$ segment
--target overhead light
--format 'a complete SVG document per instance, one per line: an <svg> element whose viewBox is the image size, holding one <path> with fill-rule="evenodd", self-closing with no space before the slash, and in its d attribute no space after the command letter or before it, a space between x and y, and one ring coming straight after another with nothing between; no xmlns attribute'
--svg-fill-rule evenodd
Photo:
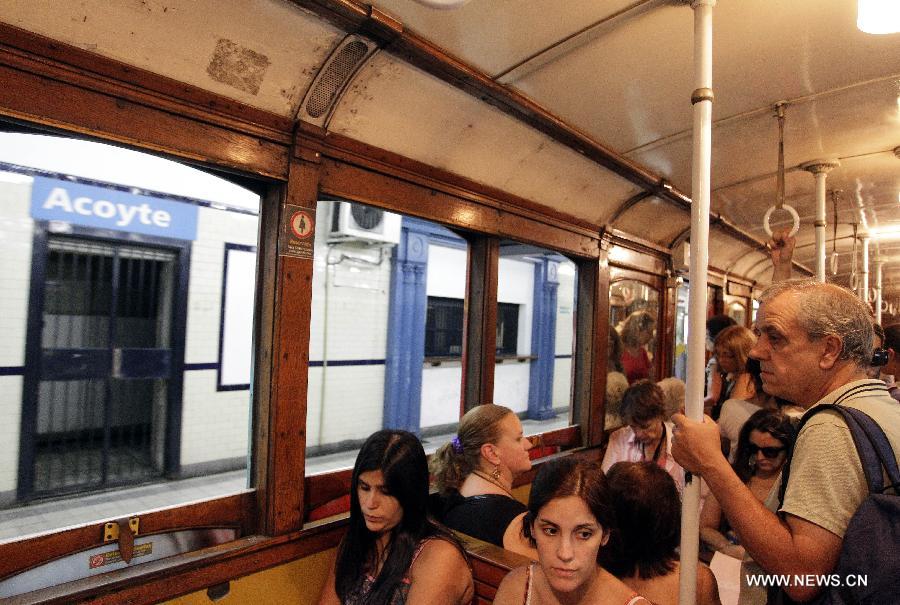
<svg viewBox="0 0 900 605"><path fill-rule="evenodd" d="M889 226L869 229L867 235L875 240L882 241L891 240L889 241L900 240L900 225Z"/></svg>
<svg viewBox="0 0 900 605"><path fill-rule="evenodd" d="M420 3L431 8L442 9L451 9L460 7L471 0L415 0Z"/></svg>
<svg viewBox="0 0 900 605"><path fill-rule="evenodd" d="M896 0L858 0L858 13L857 26L862 32L873 34L887 34L900 32L900 3Z"/></svg>

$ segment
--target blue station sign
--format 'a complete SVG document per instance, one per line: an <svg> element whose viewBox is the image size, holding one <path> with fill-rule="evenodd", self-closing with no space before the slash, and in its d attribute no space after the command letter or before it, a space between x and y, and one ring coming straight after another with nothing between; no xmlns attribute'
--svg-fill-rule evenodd
<svg viewBox="0 0 900 605"><path fill-rule="evenodd" d="M31 216L37 220L60 221L90 227L128 232L186 240L196 240L197 222L197 205L143 195L138 195L97 186L86 185L69 181L35 176L32 190L31 205Z"/></svg>

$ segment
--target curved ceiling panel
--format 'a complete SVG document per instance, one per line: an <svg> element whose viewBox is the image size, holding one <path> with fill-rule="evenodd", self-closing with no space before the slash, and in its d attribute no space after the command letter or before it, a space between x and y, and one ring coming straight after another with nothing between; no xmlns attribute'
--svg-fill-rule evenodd
<svg viewBox="0 0 900 605"><path fill-rule="evenodd" d="M228 0L132 0L124 2L109 2L105 0L83 0L79 2L5 2L2 20L13 25L201 88L286 117L293 117L309 85L330 51L344 35L337 29L297 7L281 1Z"/></svg>
<svg viewBox="0 0 900 605"><path fill-rule="evenodd" d="M489 105L385 53L378 53L360 70L339 102L328 126L330 130L500 189L599 225L609 216L619 203L639 190L636 186L566 147L549 140L546 136Z"/></svg>
<svg viewBox="0 0 900 605"><path fill-rule="evenodd" d="M611 226L666 247L670 245L674 239L690 225L690 213L677 209L670 203L665 202L656 197L651 197L636 204L624 212Z"/></svg>
<svg viewBox="0 0 900 605"><path fill-rule="evenodd" d="M410 0L372 0L372 4L400 19L407 28L421 35L463 60L492 76L499 74L531 56L590 25L601 21L634 4L634 0L565 0L532 0L525 2L510 0L479 0L453 10L431 9Z"/></svg>

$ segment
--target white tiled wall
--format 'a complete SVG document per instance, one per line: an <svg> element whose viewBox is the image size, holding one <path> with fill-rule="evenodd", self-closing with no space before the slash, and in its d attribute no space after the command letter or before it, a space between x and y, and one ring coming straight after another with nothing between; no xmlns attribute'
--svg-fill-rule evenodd
<svg viewBox="0 0 900 605"><path fill-rule="evenodd" d="M0 348L0 367L24 367L31 260L33 222L29 215L31 184L21 176L0 173L0 268L0 332L3 336ZM0 493L16 490L19 458L22 388L23 381L22 376L2 376L0 380Z"/></svg>
<svg viewBox="0 0 900 605"><path fill-rule="evenodd" d="M210 363L218 361L224 246L226 242L250 246L257 246L258 218L254 216L202 207L199 208L197 238L192 245L185 352L185 363ZM181 446L182 465L234 458L247 455L250 414L250 390L228 391L216 391L216 370L192 370L184 372L184 381ZM252 316L248 316L246 321L253 322Z"/></svg>

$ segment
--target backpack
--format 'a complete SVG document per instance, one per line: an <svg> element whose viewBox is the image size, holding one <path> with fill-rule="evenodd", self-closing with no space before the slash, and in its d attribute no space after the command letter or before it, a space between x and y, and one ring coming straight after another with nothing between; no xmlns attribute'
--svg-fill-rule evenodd
<svg viewBox="0 0 900 605"><path fill-rule="evenodd" d="M869 487L869 493L851 518L844 537L837 565L831 576L840 579L866 577L866 586L828 586L811 602L820 605L877 605L900 604L900 473L896 457L884 432L870 416L857 409L834 404L821 404L801 421L798 431L814 414L824 410L833 410L841 414L849 428ZM790 604L794 602L782 591L776 589L777 595L770 592L770 603ZM785 474L780 493L782 502L786 490L789 468L793 450L785 464ZM885 486L883 469L887 472L889 483ZM894 494L886 493L893 489Z"/></svg>

